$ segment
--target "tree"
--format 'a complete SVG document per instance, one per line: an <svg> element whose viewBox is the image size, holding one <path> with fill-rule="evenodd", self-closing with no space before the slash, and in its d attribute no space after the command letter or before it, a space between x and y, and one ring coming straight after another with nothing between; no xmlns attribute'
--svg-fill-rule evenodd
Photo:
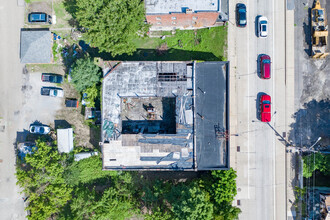
<svg viewBox="0 0 330 220"><path fill-rule="evenodd" d="M74 14L80 25L88 30L84 34L85 39L94 47L98 47L101 52L110 52L113 56L125 53L131 55L136 49L133 39L145 34L148 29L148 25L144 23L145 19L144 4L142 0L78 0L75 6L76 13Z"/></svg>
<svg viewBox="0 0 330 220"><path fill-rule="evenodd" d="M96 65L94 63L91 59L87 57L88 58L77 59L77 60L73 65L71 73L72 81L76 89L80 92L82 92L88 88L92 87L96 84L100 82L101 73L100 68Z"/></svg>
<svg viewBox="0 0 330 220"><path fill-rule="evenodd" d="M304 156L303 157L303 176L306 178L310 178L315 170L319 170L321 172L325 175L330 175L330 155L327 155L319 153L314 153L316 154L312 154Z"/></svg>
<svg viewBox="0 0 330 220"><path fill-rule="evenodd" d="M30 211L29 219L47 219L56 214L62 209L71 198L72 188L65 183L63 175L66 157L65 155L60 155L55 147L48 145L40 140L36 142L36 148L34 149L32 154L27 154L25 158L26 165L24 169L18 165L16 168L17 184L23 188L23 192L28 196L28 205L26 209Z"/></svg>
<svg viewBox="0 0 330 220"><path fill-rule="evenodd" d="M208 193L200 188L197 184L193 184L190 186L186 186L180 183L180 185L173 187L171 191L168 196L168 200L172 207L172 211L174 218L179 220L183 219L192 220L196 220L200 219L202 220L213 219L213 205L210 201L210 197Z"/></svg>
<svg viewBox="0 0 330 220"><path fill-rule="evenodd" d="M237 219L240 212L240 209L231 205L237 193L236 186L236 171L231 168L228 170L211 171L211 175L210 178L205 178L205 180L200 181L200 186L208 191L212 200L214 205L215 215L218 215L217 220L218 218L231 219Z"/></svg>
<svg viewBox="0 0 330 220"><path fill-rule="evenodd" d="M87 102L87 107L95 107L95 101L99 94L100 94L96 85L95 83L92 87L86 89L85 92L87 95L86 104Z"/></svg>

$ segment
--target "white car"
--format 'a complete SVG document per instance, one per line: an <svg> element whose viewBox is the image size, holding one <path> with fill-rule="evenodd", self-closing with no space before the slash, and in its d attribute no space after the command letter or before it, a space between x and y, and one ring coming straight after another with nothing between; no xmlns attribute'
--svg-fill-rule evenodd
<svg viewBox="0 0 330 220"><path fill-rule="evenodd" d="M50 132L50 128L49 126L41 125L30 125L29 131L31 132L29 133L38 134L48 134Z"/></svg>
<svg viewBox="0 0 330 220"><path fill-rule="evenodd" d="M258 30L259 28L258 33L260 38L265 38L267 37L268 29L268 21L266 17L259 17L258 22Z"/></svg>

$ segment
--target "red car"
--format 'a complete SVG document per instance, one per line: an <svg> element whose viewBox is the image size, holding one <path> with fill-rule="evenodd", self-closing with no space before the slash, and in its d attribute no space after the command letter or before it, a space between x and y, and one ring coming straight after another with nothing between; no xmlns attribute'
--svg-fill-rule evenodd
<svg viewBox="0 0 330 220"><path fill-rule="evenodd" d="M271 120L271 97L268 95L265 94L261 96L260 101L260 117L262 122L270 122Z"/></svg>
<svg viewBox="0 0 330 220"><path fill-rule="evenodd" d="M270 79L271 77L271 60L270 56L266 55L261 55L260 58L259 63L260 61L260 68L261 78L266 79Z"/></svg>

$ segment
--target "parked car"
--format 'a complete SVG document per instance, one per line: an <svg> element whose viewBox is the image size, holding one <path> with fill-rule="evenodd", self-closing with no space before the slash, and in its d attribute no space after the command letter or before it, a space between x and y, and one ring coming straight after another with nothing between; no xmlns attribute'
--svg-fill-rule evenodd
<svg viewBox="0 0 330 220"><path fill-rule="evenodd" d="M38 134L48 134L50 132L50 128L49 126L41 125L30 125L29 131L31 132L29 133Z"/></svg>
<svg viewBox="0 0 330 220"><path fill-rule="evenodd" d="M271 60L270 56L266 55L265 56L264 54L259 57L260 69L260 75L262 79L270 79L271 77Z"/></svg>
<svg viewBox="0 0 330 220"><path fill-rule="evenodd" d="M258 29L259 27L258 33L260 38L266 38L268 33L268 21L266 17L261 16L260 18L259 16L258 23Z"/></svg>
<svg viewBox="0 0 330 220"><path fill-rule="evenodd" d="M244 4L240 3L239 2L236 6L236 18L237 26L240 27L245 27L247 23L246 8L246 6Z"/></svg>
<svg viewBox="0 0 330 220"><path fill-rule="evenodd" d="M261 96L260 101L260 118L262 122L270 122L271 120L271 97L269 95L265 94Z"/></svg>
<svg viewBox="0 0 330 220"><path fill-rule="evenodd" d="M64 93L63 94L63 89L55 87L42 87L41 90L41 95L55 97L63 97Z"/></svg>
<svg viewBox="0 0 330 220"><path fill-rule="evenodd" d="M42 73L42 78L41 78L43 82L58 83L59 83L59 84L63 82L63 76L57 74L51 73Z"/></svg>
<svg viewBox="0 0 330 220"><path fill-rule="evenodd" d="M47 23L48 21L48 15L46 13L40 12L33 12L28 15L28 21L31 23Z"/></svg>

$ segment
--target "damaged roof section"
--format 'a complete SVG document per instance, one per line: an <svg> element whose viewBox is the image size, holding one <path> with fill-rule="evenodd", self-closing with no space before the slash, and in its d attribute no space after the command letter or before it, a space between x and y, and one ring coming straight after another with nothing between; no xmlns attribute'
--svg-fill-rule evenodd
<svg viewBox="0 0 330 220"><path fill-rule="evenodd" d="M198 164L196 164L196 149L194 146L194 88L193 84L194 74L194 63L188 62L122 62L106 75L103 81L102 130L103 169L114 170L118 169L129 170L197 170Z"/></svg>

